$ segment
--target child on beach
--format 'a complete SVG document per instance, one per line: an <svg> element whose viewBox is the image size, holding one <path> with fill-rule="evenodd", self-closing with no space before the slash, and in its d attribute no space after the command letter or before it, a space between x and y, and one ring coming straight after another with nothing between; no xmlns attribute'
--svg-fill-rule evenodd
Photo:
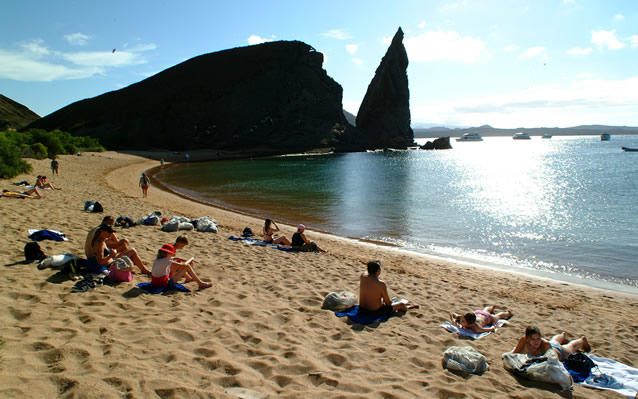
<svg viewBox="0 0 638 399"><path fill-rule="evenodd" d="M274 234L280 231L278 226L274 221L270 219L266 219L263 230L264 242L268 243L277 244L291 245L291 243L286 236L281 236Z"/></svg>
<svg viewBox="0 0 638 399"><path fill-rule="evenodd" d="M530 356L542 356L549 348L553 348L560 361L564 360L570 355L579 351L587 352L591 351L591 347L588 342L585 336L568 342L566 336L565 332L554 336L548 341L542 338L540 329L535 326L528 326L525 330L525 335L520 339L512 352L527 354Z"/></svg>
<svg viewBox="0 0 638 399"><path fill-rule="evenodd" d="M156 259L153 264L151 275L152 277L151 284L155 286L162 287L169 286L177 282L184 276L187 280L186 282L195 281L199 284L199 290L212 287L211 283L202 281L194 272L192 266L192 260L188 263L181 262L173 258L176 253L175 247L171 244L164 244L159 251Z"/></svg>
<svg viewBox="0 0 638 399"><path fill-rule="evenodd" d="M508 310L498 313L494 313L495 305L485 307L483 310L477 310L460 315L455 313L450 313L450 318L453 324L463 328L472 330L476 333L491 332L496 331L497 322L500 320L506 320L512 317L512 312Z"/></svg>

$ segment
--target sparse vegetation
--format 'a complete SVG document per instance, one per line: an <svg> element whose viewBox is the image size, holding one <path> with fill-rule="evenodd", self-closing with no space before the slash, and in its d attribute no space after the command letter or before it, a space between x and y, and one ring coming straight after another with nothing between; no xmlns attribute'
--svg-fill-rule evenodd
<svg viewBox="0 0 638 399"><path fill-rule="evenodd" d="M0 132L0 178L10 178L22 173L29 173L32 169L30 164L26 162L21 158L28 158L43 159L47 157L53 158L58 155L73 154L79 150L86 151L100 152L105 150L97 138L74 136L67 132L56 130L49 132L38 129L31 129L24 132L9 130Z"/></svg>

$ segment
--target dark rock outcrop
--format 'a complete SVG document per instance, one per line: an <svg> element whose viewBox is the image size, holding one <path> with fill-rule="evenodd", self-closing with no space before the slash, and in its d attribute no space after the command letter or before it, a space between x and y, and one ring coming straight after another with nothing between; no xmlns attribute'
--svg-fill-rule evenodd
<svg viewBox="0 0 638 399"><path fill-rule="evenodd" d="M41 117L25 106L5 96L0 94L0 131L9 128L20 128L40 118Z"/></svg>
<svg viewBox="0 0 638 399"><path fill-rule="evenodd" d="M323 55L307 44L297 41L279 41L221 51L193 58L128 87L74 103L32 123L29 127L51 130L58 129L77 135L97 137L110 149L198 149L248 150L255 154L277 154L321 148L338 148L342 142L348 142L348 148L355 148L354 141L344 137L356 130L346 122L342 108L342 87L330 77L322 67Z"/></svg>
<svg viewBox="0 0 638 399"><path fill-rule="evenodd" d="M421 149L426 150L441 150L452 149L452 147L450 143L450 137L440 137L442 138L438 138L433 141L428 141L422 146L420 146Z"/></svg>
<svg viewBox="0 0 638 399"><path fill-rule="evenodd" d="M366 144L369 149L382 148L405 148L412 145L414 140L413 132L410 126L409 91L407 73L408 60L406 51L402 41L404 36L403 31L399 28L379 66L362 102L356 118L356 127L364 132L367 139Z"/></svg>

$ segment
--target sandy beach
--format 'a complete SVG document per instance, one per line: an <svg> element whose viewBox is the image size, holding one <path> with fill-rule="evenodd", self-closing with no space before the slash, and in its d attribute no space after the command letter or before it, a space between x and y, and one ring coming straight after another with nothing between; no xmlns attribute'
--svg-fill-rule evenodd
<svg viewBox="0 0 638 399"><path fill-rule="evenodd" d="M512 349L528 324L539 325L546 338L565 330L571 339L586 335L595 354L638 367L638 296L450 263L316 232L308 225L306 235L329 253L292 253L230 241L228 236L239 236L245 226L260 233L263 220L193 202L152 186L145 200L137 183L142 172L160 164L156 161L123 153L107 152L60 157L60 175L50 176L49 160L31 160L33 173L0 182L0 188L15 189L11 182L34 181L37 174L45 174L59 190L46 190L44 200L0 198L0 217L3 222L0 277L0 335L6 343L0 350L0 398L72 397L77 398L237 398L529 398L570 397L556 386L520 380L504 369L500 354ZM52 269L37 270L36 264L21 264L29 228L62 230L70 241L39 243L47 255L70 253L82 256L86 234L105 215L139 217L158 210L163 216L212 217L220 224L219 233L185 232L191 244L179 253L183 258L195 257L198 276L215 285L199 292L195 283L186 284L193 292L151 296L134 285L150 278L137 274L132 282L100 287L84 294L70 291L74 283ZM358 277L371 258L383 261L382 277L390 287L390 295L406 298L421 308L372 326L353 325L320 307L327 292L346 290L358 293ZM466 312L491 304L514 312L510 324L487 337L473 341L461 339L440 327L451 311ZM482 375L459 375L442 368L442 352L453 346L470 345L488 357L490 369ZM163 233L158 226L138 226L116 232L130 241L149 268L160 247L182 233ZM574 386L572 398L622 398L617 393ZM105 214L87 213L82 209L86 200L101 201ZM284 234L291 237L296 228L280 224Z"/></svg>

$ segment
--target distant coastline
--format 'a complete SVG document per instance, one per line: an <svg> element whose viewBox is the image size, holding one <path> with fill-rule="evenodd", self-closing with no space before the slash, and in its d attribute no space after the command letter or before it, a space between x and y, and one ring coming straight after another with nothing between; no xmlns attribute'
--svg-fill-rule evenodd
<svg viewBox="0 0 638 399"><path fill-rule="evenodd" d="M599 125L585 125L566 128L548 127L504 129L499 128L495 128L489 125L484 125L479 127L451 128L442 126L425 128L413 128L414 138L429 138L447 136L453 137L460 136L466 133L477 132L482 136L487 137L492 136L496 137L511 136L517 132L523 132L533 136L541 136L545 134L550 134L553 136L576 136L599 135L603 133L607 133L613 135L638 135L638 127Z"/></svg>

